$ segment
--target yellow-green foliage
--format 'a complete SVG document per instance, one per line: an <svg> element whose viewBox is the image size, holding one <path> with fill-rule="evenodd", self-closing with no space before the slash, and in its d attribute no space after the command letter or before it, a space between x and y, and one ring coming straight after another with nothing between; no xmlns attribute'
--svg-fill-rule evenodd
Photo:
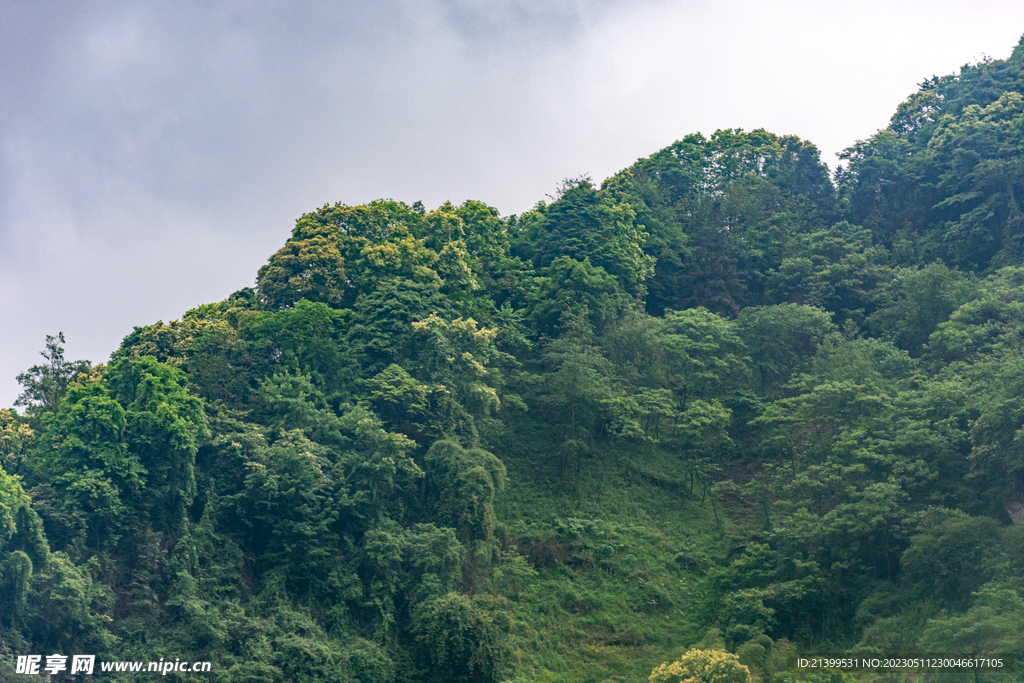
<svg viewBox="0 0 1024 683"><path fill-rule="evenodd" d="M676 662L664 663L652 670L649 679L650 683L748 683L751 679L748 667L741 664L736 655L720 650L703 650L695 649L687 652Z"/></svg>

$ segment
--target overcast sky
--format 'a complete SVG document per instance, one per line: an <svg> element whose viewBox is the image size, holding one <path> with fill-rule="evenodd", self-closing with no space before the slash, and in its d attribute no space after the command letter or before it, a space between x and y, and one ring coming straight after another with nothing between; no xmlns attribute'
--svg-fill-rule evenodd
<svg viewBox="0 0 1024 683"><path fill-rule="evenodd" d="M178 318L185 310L253 284L257 268L286 240L297 216L328 202L360 203L384 196L434 207L447 200L482 199L505 215L528 209L566 177L588 172L597 181L691 132L738 127L798 135L815 143L832 169L839 151L885 126L896 106L925 78L949 73L986 55L1004 59L1024 32L1024 2L999 0L886 2L639 0L386 0L338 2L159 2L0 0L0 406L11 405L19 392L14 376L38 361L46 334L66 333L68 357L104 362L133 326Z"/></svg>

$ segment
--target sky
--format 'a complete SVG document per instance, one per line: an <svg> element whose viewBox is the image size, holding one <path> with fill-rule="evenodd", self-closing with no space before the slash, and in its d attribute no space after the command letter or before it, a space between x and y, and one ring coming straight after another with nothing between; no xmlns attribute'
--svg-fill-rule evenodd
<svg viewBox="0 0 1024 683"><path fill-rule="evenodd" d="M184 311L253 284L258 268L286 241L297 217L326 203L360 204L380 197L424 203L429 210L447 201L483 200L504 215L522 212L555 191L560 179L588 174L598 181L690 133L737 127L798 135L816 144L832 169L839 151L885 127L894 109L927 77L952 73L979 58L1006 58L1024 33L1024 4L1017 0L842 2L786 0L526 0L206 1L0 0L0 406L12 405L20 390L15 375L40 362L46 334L65 333L67 358L104 362L134 326L180 318Z"/></svg>

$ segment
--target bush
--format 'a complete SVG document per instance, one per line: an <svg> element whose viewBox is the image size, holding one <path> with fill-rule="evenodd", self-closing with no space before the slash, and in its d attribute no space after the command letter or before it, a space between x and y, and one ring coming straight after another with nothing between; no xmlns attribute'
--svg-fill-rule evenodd
<svg viewBox="0 0 1024 683"><path fill-rule="evenodd" d="M500 600L486 596L477 596L472 599L462 594L450 593L423 604L414 615L414 630L420 651L420 659L425 675L421 680L440 683L487 683L501 681L510 661L511 649L508 636L512 623L505 614Z"/></svg>
<svg viewBox="0 0 1024 683"><path fill-rule="evenodd" d="M750 683L750 670L741 663L736 655L720 650L695 650L687 651L677 662L664 663L652 670L649 680L650 683Z"/></svg>

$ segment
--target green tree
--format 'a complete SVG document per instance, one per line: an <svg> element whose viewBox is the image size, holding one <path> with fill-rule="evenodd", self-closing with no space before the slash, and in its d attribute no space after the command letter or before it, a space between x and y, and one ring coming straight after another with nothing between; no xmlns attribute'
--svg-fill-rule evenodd
<svg viewBox="0 0 1024 683"><path fill-rule="evenodd" d="M570 183L555 202L536 213L537 222L530 227L534 266L541 270L551 265L561 256L578 261L589 260L593 265L614 277L621 288L631 296L642 298L646 290L644 283L653 272L653 259L643 252L643 244L647 236L642 227L636 224L636 214L630 206L593 187L587 179Z"/></svg>
<svg viewBox="0 0 1024 683"><path fill-rule="evenodd" d="M648 311L660 314L665 309L683 309L701 306L722 314L735 315L743 306L764 304L765 275L792 254L800 235L823 228L835 215L835 193L815 146L793 136L779 137L765 131L719 130L709 139L699 134L689 135L606 181L606 191L635 208L648 233L648 253L658 258L654 275L649 281Z"/></svg>
<svg viewBox="0 0 1024 683"><path fill-rule="evenodd" d="M434 315L447 319L454 317L450 301L440 293L439 285L435 282L422 283L402 278L395 278L380 282L371 290L363 292L354 305L354 315L348 331L348 337L353 353L363 369L366 377L374 376L392 364L401 365L406 359L415 358L418 350L416 329L411 325L415 322L420 322Z"/></svg>
<svg viewBox="0 0 1024 683"><path fill-rule="evenodd" d="M377 412L390 426L412 438L422 437L428 428L424 422L429 409L429 401L428 394L430 387L415 380L405 369L395 364L391 364L371 379L367 380L367 384L370 388L370 398Z"/></svg>
<svg viewBox="0 0 1024 683"><path fill-rule="evenodd" d="M90 363L84 360L74 361L67 361L64 356L64 347L65 341L63 333L59 332L57 336L46 335L45 350L39 353L45 359L45 364L34 366L17 376L17 381L24 389L15 402L14 406L26 406L30 414L39 415L57 410L61 400L66 393L70 382L77 373L90 367Z"/></svg>
<svg viewBox="0 0 1024 683"><path fill-rule="evenodd" d="M88 552L97 553L110 549L137 524L147 472L138 455L129 450L127 440L127 419L125 411L110 393L105 382L97 378L87 383L72 387L56 412L46 418L44 431L33 457L34 463L47 482L36 489L36 503L57 547L78 556Z"/></svg>
<svg viewBox="0 0 1024 683"><path fill-rule="evenodd" d="M414 615L413 629L420 652L421 679L429 682L476 683L496 683L503 679L512 662L512 652L509 636L511 621L506 614L501 600L484 596L469 597L456 593L450 593L423 604Z"/></svg>
<svg viewBox="0 0 1024 683"><path fill-rule="evenodd" d="M867 321L870 328L879 336L892 341L915 356L921 355L930 335L960 306L978 296L977 285L968 278L936 261L920 269L900 269L881 296L883 302Z"/></svg>
<svg viewBox="0 0 1024 683"><path fill-rule="evenodd" d="M311 442L297 430L283 433L277 442L256 454L257 458L247 463L246 492L242 502L250 530L248 548L254 557L258 557L268 573L281 575L295 591L302 594L331 573L337 549L331 528L340 513L341 501L335 500L329 461L323 448Z"/></svg>
<svg viewBox="0 0 1024 683"><path fill-rule="evenodd" d="M75 566L61 553L53 553L44 569L34 575L31 592L28 597L25 620L27 629L32 635L32 646L43 652L87 652L106 653L115 640L107 628L110 621L109 612L113 606L113 595L109 587L93 579L88 569Z"/></svg>
<svg viewBox="0 0 1024 683"><path fill-rule="evenodd" d="M410 624L411 615L424 603L450 593L460 581L463 574L466 550L456 538L453 529L420 523L404 530L388 519L383 521L366 533L360 552L358 567L363 587L360 608L372 626L375 639L393 647L399 636Z"/></svg>
<svg viewBox="0 0 1024 683"><path fill-rule="evenodd" d="M746 371L743 354L745 350L735 323L704 308L698 308L681 311L668 311L664 317L658 340L664 350L666 370L666 382L676 395L680 410L685 411L690 400L719 395L738 385Z"/></svg>
<svg viewBox="0 0 1024 683"><path fill-rule="evenodd" d="M42 530L42 523L31 506L31 502L16 478L8 474L0 466L0 600L8 607L0 617L0 638L7 641L24 626L30 586L34 572L45 569L49 559L49 548Z"/></svg>
<svg viewBox="0 0 1024 683"><path fill-rule="evenodd" d="M937 598L942 606L958 611L966 609L974 592L987 582L1001 539L999 527L995 520L983 517L974 517L961 513L950 512L944 515L937 510L924 518L917 534L911 537L911 542L901 559L901 579L911 585L913 591Z"/></svg>
<svg viewBox="0 0 1024 683"><path fill-rule="evenodd" d="M794 374L798 373L815 354L818 346L829 332L834 330L830 314L821 309L793 304L748 308L743 309L736 321L742 341L751 360L755 386L760 394L770 397L777 397L781 394L782 388Z"/></svg>
<svg viewBox="0 0 1024 683"><path fill-rule="evenodd" d="M245 346L240 358L227 357L229 364L247 369L245 374L266 377L273 374L288 373L308 375L313 385L327 397L347 396L353 379L358 376L359 372L349 346L347 335L352 322L352 312L346 309L335 310L322 303L299 300L290 309L273 312L247 312L239 316L239 335ZM199 368L191 362L185 366L191 377L195 377ZM253 388L251 380L247 389Z"/></svg>
<svg viewBox="0 0 1024 683"><path fill-rule="evenodd" d="M561 336L547 344L542 354L549 371L544 375L544 392L537 400L547 411L557 429L556 443L560 447L558 486L560 491L565 482L569 464L575 456L577 477L579 475L583 454L590 448L590 444L597 434L605 400L610 397L610 366L601 351L594 343L593 332L584 309L567 316Z"/></svg>
<svg viewBox="0 0 1024 683"><path fill-rule="evenodd" d="M11 473L18 473L26 454L32 448L36 435L23 418L19 418L16 410L12 409L6 410L0 408L0 467Z"/></svg>
<svg viewBox="0 0 1024 683"><path fill-rule="evenodd" d="M685 683L691 681L695 683L749 683L751 677L748 667L740 663L736 655L718 650L703 650L693 649L684 654L679 660L669 663L664 663L653 669L648 679L652 683Z"/></svg>
<svg viewBox="0 0 1024 683"><path fill-rule="evenodd" d="M194 466L198 447L210 436L201 398L191 395L184 372L158 362L152 357L145 356L136 361L119 361L110 366L109 381L115 393L125 406L125 434L131 450L146 470L146 490L150 521L156 530L169 534L180 534L188 520L187 513L196 493Z"/></svg>
<svg viewBox="0 0 1024 683"><path fill-rule="evenodd" d="M990 584L976 593L974 603L967 612L959 615L929 619L919 644L923 651L935 652L948 651L982 655L1020 652L1024 645L1024 602L1017 591ZM956 680L972 675L966 672L960 675L954 674L946 677ZM973 679L977 682L980 677L975 669Z"/></svg>
<svg viewBox="0 0 1024 683"><path fill-rule="evenodd" d="M615 278L601 267L592 263L588 257L578 260L568 256L559 256L541 271L536 287L528 296L529 311L536 327L541 333L552 335L569 324L569 317L585 311L593 328L599 333L603 333L633 307L633 302L618 284Z"/></svg>
<svg viewBox="0 0 1024 683"><path fill-rule="evenodd" d="M425 457L428 492L427 502L438 521L455 529L460 542L470 551L470 575L476 569L490 567L495 555L494 529L496 524L493 498L505 488L506 470L504 464L493 454L478 448L467 450L450 441L438 441L433 444Z"/></svg>
<svg viewBox="0 0 1024 683"><path fill-rule="evenodd" d="M326 237L317 236L302 240L291 240L274 255L266 265L261 268L257 276L257 286L261 302L268 310L280 310L289 308L302 299L339 307L346 301L347 285L345 261L336 244Z"/></svg>
<svg viewBox="0 0 1024 683"><path fill-rule="evenodd" d="M768 273L765 284L768 296L777 303L797 303L819 307L832 312L836 323L842 325L848 318L859 324L875 310L879 296L878 290L892 278L889 253L884 247L872 244L872 236L868 229L843 221L827 228L801 237L793 254Z"/></svg>

